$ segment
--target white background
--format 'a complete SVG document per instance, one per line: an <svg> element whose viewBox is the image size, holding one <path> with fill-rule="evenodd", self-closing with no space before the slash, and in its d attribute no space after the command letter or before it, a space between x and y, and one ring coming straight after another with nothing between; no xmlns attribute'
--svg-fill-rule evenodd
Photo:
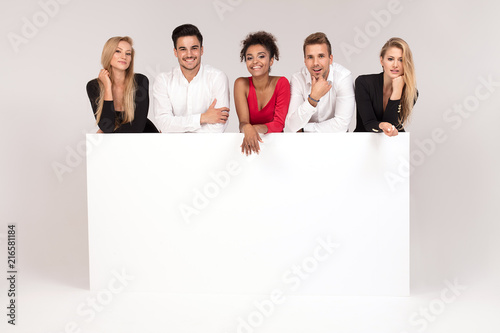
<svg viewBox="0 0 500 333"><path fill-rule="evenodd" d="M359 48L360 53L347 57L340 45L355 45L357 29L363 30L375 20L371 12L388 8L388 1L232 1L235 5L220 18L212 1L173 2L147 1L72 1L62 6L16 53L8 38L9 33L22 34L23 18L32 21L42 10L38 1L2 1L0 13L1 87L2 101L0 218L4 245L7 223L17 223L19 230L20 292L26 299L20 299L20 323L34 325L40 332L60 332L70 320L83 321L75 313L75 308L88 297L86 177L85 160L76 158L70 172L63 174L61 182L53 168L54 163L67 164L68 153L84 145L84 133L94 129L94 121L85 90L86 82L98 75L102 47L109 36L128 35L134 38L137 54L135 68L153 81L155 75L176 65L172 50L171 31L180 24L189 22L198 26L204 35L204 62L225 71L231 83L238 77L249 75L239 60L239 43L249 31L268 30L277 36L282 59L274 65L272 74L290 76L302 66L302 41L311 32L324 31L332 42L335 61L350 69L355 75L380 72L378 52L388 37L399 36L408 41L414 54L420 97L414 110L413 121L407 128L411 133L413 151L421 150L419 143L432 137L433 130L441 128L447 139L415 159L411 179L411 258L412 296L403 307L398 301L373 299L333 301L325 299L301 300L282 313L280 319L259 328L262 332L275 331L301 332L311 328L313 322L327 332L330 328L349 327L349 331L415 332L424 327L410 324L408 317L439 296L447 281L456 279L469 287L425 328L430 332L468 331L497 332L500 324L493 316L499 309L500 248L497 204L499 196L498 156L500 137L494 130L500 119L500 87L496 86L492 94L462 116L459 124L445 119L449 109L472 100L477 87L481 85L480 77L500 82L498 33L500 26L497 16L500 6L492 1L457 1L401 0L402 11L392 16L388 24L370 37L368 45ZM137 295L134 303L121 295L93 320L79 327L86 332L97 327L109 328L125 322L128 329L148 332L175 325L191 332L193 322L209 331L214 319L209 300L194 303L184 297L174 298L167 311L161 307L161 297ZM227 302L227 319L237 322L231 311L244 315L250 302ZM206 316L189 318L189 309L202 309L206 305ZM233 107L228 131L237 131L237 117ZM7 303L6 286L3 278L0 302ZM150 301L155 307L146 309L140 305ZM331 313L343 310L343 320Z"/></svg>

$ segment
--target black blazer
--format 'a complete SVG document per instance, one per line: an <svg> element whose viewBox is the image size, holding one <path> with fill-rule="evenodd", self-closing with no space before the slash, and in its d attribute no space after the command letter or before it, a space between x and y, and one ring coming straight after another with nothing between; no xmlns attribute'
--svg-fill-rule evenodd
<svg viewBox="0 0 500 333"><path fill-rule="evenodd" d="M354 132L383 132L379 127L380 122L387 122L393 124L400 132L404 132L404 128L399 124L400 100L389 100L384 113L383 104L383 72L378 74L361 75L356 79L355 84L356 113L357 123Z"/></svg>
<svg viewBox="0 0 500 333"><path fill-rule="evenodd" d="M147 77L137 73L133 75L136 82L135 105L134 120L130 123L121 124L115 131L115 122L116 120L120 121L123 114L123 112L114 111L114 105L113 101L104 101L104 103L100 119L98 125L101 130L106 133L116 132L127 133L158 133L158 131L152 122L147 118L149 107L149 82ZM94 116L98 106L97 102L100 92L98 79L95 79L88 82L86 89L92 108Z"/></svg>

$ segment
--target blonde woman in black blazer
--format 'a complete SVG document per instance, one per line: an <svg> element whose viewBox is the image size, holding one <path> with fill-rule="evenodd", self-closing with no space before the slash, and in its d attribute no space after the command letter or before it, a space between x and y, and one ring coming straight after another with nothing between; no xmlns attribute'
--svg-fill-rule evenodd
<svg viewBox="0 0 500 333"><path fill-rule="evenodd" d="M400 131L404 133L404 127L407 123L414 105L418 97L412 53L407 43L399 38L391 38L383 47L380 53L380 61L384 71L378 74L364 75L359 76L355 82L355 93L357 113L357 124L354 132L382 132L389 136L396 136Z"/></svg>

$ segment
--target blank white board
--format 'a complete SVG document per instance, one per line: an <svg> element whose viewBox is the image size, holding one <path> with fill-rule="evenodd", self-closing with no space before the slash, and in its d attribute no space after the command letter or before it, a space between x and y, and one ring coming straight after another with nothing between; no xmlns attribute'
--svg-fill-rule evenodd
<svg viewBox="0 0 500 333"><path fill-rule="evenodd" d="M270 294L274 291L289 295L370 295L409 296L409 176L404 172L409 156L409 133L402 133L393 138L371 133L322 134L281 133L265 135L261 154L248 157L240 153L242 134L87 134L87 161L90 281L91 290L108 288L113 272L125 272L131 279L127 291L152 291L176 293Z"/></svg>

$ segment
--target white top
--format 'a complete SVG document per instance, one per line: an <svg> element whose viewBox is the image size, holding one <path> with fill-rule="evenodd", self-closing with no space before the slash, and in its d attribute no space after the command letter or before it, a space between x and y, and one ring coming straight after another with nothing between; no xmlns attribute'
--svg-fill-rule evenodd
<svg viewBox="0 0 500 333"><path fill-rule="evenodd" d="M351 72L342 66L336 63L332 63L329 68L329 74L327 80L333 86L321 99L315 108L308 102L308 96L311 91L311 76L306 67L294 74L291 80L291 98L284 130L286 132L296 132L302 128L307 132L347 132L350 123L354 113L355 107L355 102L354 87Z"/></svg>
<svg viewBox="0 0 500 333"><path fill-rule="evenodd" d="M172 71L165 73L160 73L157 77L153 86L154 107L156 120L160 130L164 133L169 132L224 132L227 124L200 124L200 120L201 114L206 112L214 99L218 99L215 108L225 107L229 108L229 85L227 76L221 71L208 65L200 64L199 71L192 81L188 82L184 76L179 66L175 67Z"/></svg>

